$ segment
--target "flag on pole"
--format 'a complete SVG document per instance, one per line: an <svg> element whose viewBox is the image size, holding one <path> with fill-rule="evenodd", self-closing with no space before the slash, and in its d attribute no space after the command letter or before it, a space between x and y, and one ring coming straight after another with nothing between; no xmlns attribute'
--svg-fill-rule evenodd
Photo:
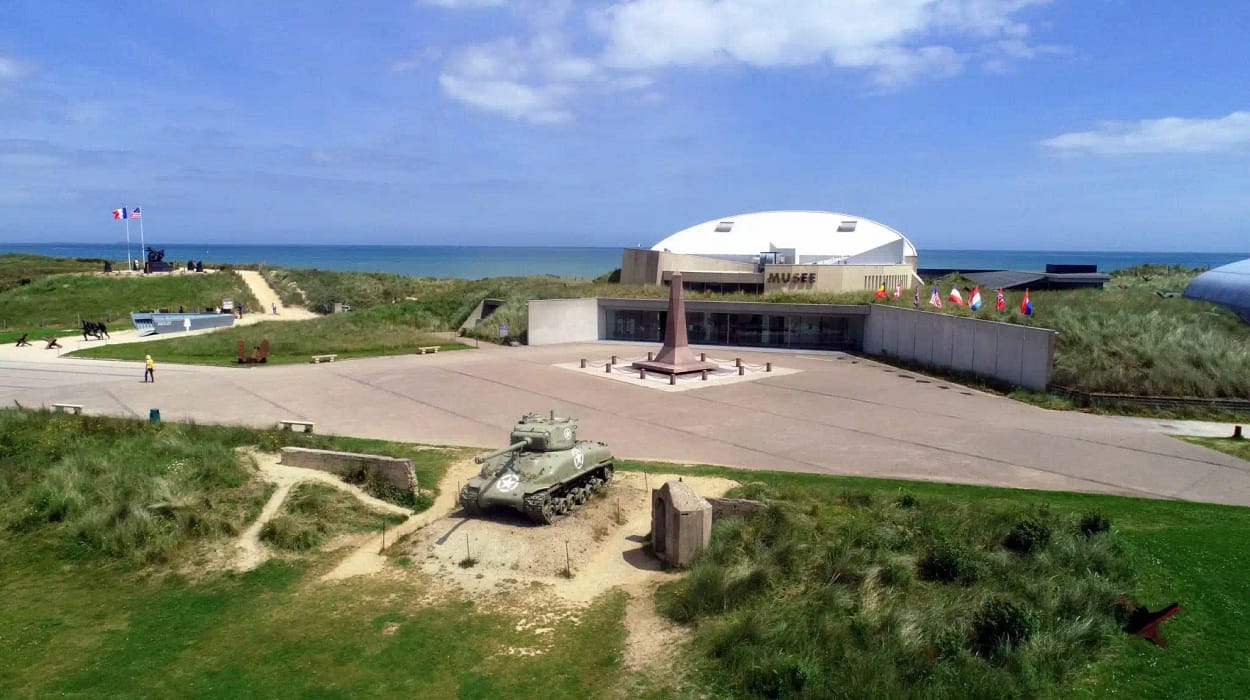
<svg viewBox="0 0 1250 700"><path fill-rule="evenodd" d="M903 287L901 283L897 284L893 295L893 299L896 300L900 299L901 297Z"/></svg>
<svg viewBox="0 0 1250 700"><path fill-rule="evenodd" d="M957 286L953 286L950 294L948 300L953 304L958 305L962 305L963 301L962 296Z"/></svg>
<svg viewBox="0 0 1250 700"><path fill-rule="evenodd" d="M114 220L123 220L128 218L127 210L123 208L113 210L112 214Z"/></svg>
<svg viewBox="0 0 1250 700"><path fill-rule="evenodd" d="M997 311L1003 311L1006 307L1006 303L1003 290L1001 288L997 290L997 297L995 307Z"/></svg>
<svg viewBox="0 0 1250 700"><path fill-rule="evenodd" d="M140 207L135 207L129 214L129 218L134 219L141 219L141 212Z"/></svg>
<svg viewBox="0 0 1250 700"><path fill-rule="evenodd" d="M1026 288L1020 307L1022 313L1029 316L1033 313L1033 306L1029 297L1029 290Z"/></svg>
<svg viewBox="0 0 1250 700"><path fill-rule="evenodd" d="M886 299L888 296L886 290L886 286L883 284L881 284L878 289L874 296L874 299Z"/></svg>
<svg viewBox="0 0 1250 700"><path fill-rule="evenodd" d="M982 299L979 290L979 286L974 288L972 295L969 302L969 308L973 311L977 311L982 305Z"/></svg>
<svg viewBox="0 0 1250 700"><path fill-rule="evenodd" d="M929 303L933 306L937 308L942 308L942 303L937 285L935 284L933 288L931 297Z"/></svg>

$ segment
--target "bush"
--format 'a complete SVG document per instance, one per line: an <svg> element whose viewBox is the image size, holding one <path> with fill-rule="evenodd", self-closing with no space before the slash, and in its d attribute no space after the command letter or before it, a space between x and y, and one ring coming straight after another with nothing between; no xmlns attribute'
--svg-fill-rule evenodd
<svg viewBox="0 0 1250 700"><path fill-rule="evenodd" d="M980 656L991 659L999 658L1003 652L1011 650L1031 637L1036 627L1035 617L1009 601L998 599L986 602L974 615L970 643L972 650Z"/></svg>
<svg viewBox="0 0 1250 700"><path fill-rule="evenodd" d="M1091 537L1095 535L1109 531L1111 527L1111 520L1099 512L1096 511L1084 514L1080 521L1080 531L1087 537Z"/></svg>
<svg viewBox="0 0 1250 700"><path fill-rule="evenodd" d="M298 551L305 551L316 547L323 541L326 530L321 521L293 517L288 515L280 515L267 522L262 529L260 535L261 540L277 548Z"/></svg>
<svg viewBox="0 0 1250 700"><path fill-rule="evenodd" d="M919 507L920 503L918 498L911 494L904 494L896 501L896 505L901 508L908 509L915 509Z"/></svg>
<svg viewBox="0 0 1250 700"><path fill-rule="evenodd" d="M952 583L957 582L963 585L970 585L980 577L981 567L975 553L965 546L949 542L940 542L928 549L918 564L918 573L922 579L942 583Z"/></svg>
<svg viewBox="0 0 1250 700"><path fill-rule="evenodd" d="M1034 519L1025 519L1017 522L1004 540L1004 546L1020 555L1027 555L1041 550L1048 544L1051 538L1051 530L1046 524Z"/></svg>

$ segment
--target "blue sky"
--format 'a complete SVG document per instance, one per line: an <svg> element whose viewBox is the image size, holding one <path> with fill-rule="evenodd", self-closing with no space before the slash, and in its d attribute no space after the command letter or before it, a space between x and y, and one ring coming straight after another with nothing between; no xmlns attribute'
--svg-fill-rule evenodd
<svg viewBox="0 0 1250 700"><path fill-rule="evenodd" d="M558 0L425 0L303 3L5 0L0 15L0 241L118 241L112 208L143 205L149 239L177 242L648 245L674 231L722 215L765 209L829 209L875 218L904 232L922 248L976 248L1221 251L1250 249L1250 3L1090 0L613 0L576 3Z"/></svg>

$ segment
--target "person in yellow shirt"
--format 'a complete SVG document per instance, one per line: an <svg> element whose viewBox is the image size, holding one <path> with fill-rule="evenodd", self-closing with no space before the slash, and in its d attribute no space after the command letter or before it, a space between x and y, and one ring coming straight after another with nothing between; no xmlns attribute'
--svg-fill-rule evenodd
<svg viewBox="0 0 1250 700"><path fill-rule="evenodd" d="M154 383L154 362L151 355L146 355L144 381L145 383L150 381Z"/></svg>

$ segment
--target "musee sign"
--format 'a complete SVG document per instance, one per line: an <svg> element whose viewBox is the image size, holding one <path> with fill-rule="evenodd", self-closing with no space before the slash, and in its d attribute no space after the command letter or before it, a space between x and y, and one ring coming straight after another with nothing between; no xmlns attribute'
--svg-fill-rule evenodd
<svg viewBox="0 0 1250 700"><path fill-rule="evenodd" d="M770 272L766 279L766 283L771 284L791 284L795 285L812 284L816 282L817 275L815 272L805 273L775 272Z"/></svg>

